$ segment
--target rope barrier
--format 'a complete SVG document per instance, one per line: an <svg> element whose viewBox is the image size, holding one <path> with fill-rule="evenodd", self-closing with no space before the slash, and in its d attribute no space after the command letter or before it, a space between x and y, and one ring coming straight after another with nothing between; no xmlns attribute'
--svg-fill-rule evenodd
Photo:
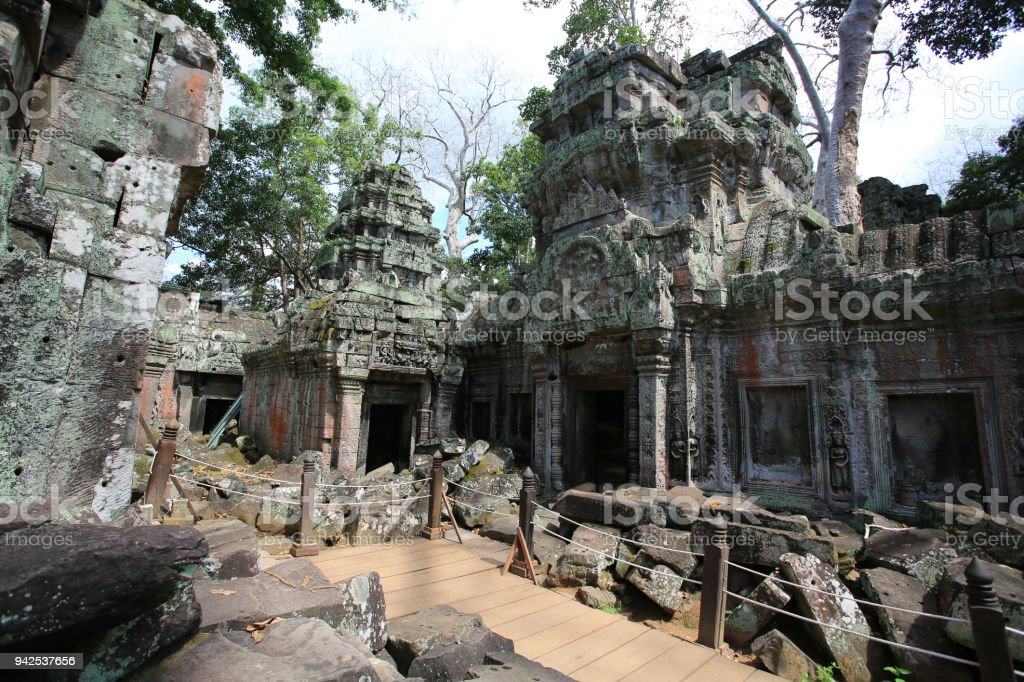
<svg viewBox="0 0 1024 682"><path fill-rule="evenodd" d="M405 498L400 498L389 500L382 500L362 502L342 503L316 503L314 506L321 509L332 509L352 507L362 507L388 504L392 505L424 499L429 499L429 495Z"/></svg>
<svg viewBox="0 0 1024 682"><path fill-rule="evenodd" d="M455 482L445 477L444 481L450 485L475 494L478 494L499 499L511 499L502 495L498 495L480 490L473 489ZM514 496L518 498L518 495Z"/></svg>
<svg viewBox="0 0 1024 682"><path fill-rule="evenodd" d="M838 599L852 601L858 604L932 618L943 621L966 624L970 622L964 619L906 609L899 607L884 605L869 601L858 599L852 596L846 596L812 587L789 581L774 575L766 574L732 562L728 561L728 566L739 569L764 579L771 579L777 582L804 590L827 595Z"/></svg>
<svg viewBox="0 0 1024 682"><path fill-rule="evenodd" d="M1006 631L1013 634L1020 636L1024 636L1024 631L1007 626L1005 627Z"/></svg>
<svg viewBox="0 0 1024 682"><path fill-rule="evenodd" d="M726 590L725 594L745 602L753 604L759 607L809 623L861 637L878 643L932 656L952 662L975 667L980 667L978 662L964 659L908 645L895 642L832 624L825 623L771 606Z"/></svg>
<svg viewBox="0 0 1024 682"><path fill-rule="evenodd" d="M293 506L301 506L301 502L279 499L269 498L240 491L231 490L214 484L201 482L174 474L170 477L183 482L190 483L199 487L203 487L218 490L230 494L240 495L261 500L268 502Z"/></svg>
<svg viewBox="0 0 1024 682"><path fill-rule="evenodd" d="M371 485L356 485L346 484L342 485L336 484L318 484L316 488L341 489L359 489L363 490L391 488L425 482L429 480L428 478L421 478L407 481L402 481L385 484Z"/></svg>
<svg viewBox="0 0 1024 682"><path fill-rule="evenodd" d="M585 526L580 522L573 520L534 501L533 504L538 508L548 512L579 527L584 527L599 534L625 541L638 546L698 557L703 557L703 555L691 551L651 544L619 536L599 530L590 526Z"/></svg>
<svg viewBox="0 0 1024 682"><path fill-rule="evenodd" d="M486 509L474 506L461 501L455 498L449 498L452 503L456 505L465 507L481 512L507 517L518 518L519 515Z"/></svg>
<svg viewBox="0 0 1024 682"><path fill-rule="evenodd" d="M610 559L614 562L620 562L639 569L654 573L657 567L649 567L640 565L625 559L614 557L605 553L583 544L564 537L547 528L542 528L542 532L562 540L566 542L580 547L588 551L603 557ZM703 586L701 582L676 575L684 582L699 586Z"/></svg>

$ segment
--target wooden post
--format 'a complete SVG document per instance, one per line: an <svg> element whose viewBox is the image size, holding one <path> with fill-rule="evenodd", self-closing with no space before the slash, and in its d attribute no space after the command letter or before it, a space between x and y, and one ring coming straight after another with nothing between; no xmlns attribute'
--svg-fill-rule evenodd
<svg viewBox="0 0 1024 682"><path fill-rule="evenodd" d="M717 650L723 646L727 596L726 594L729 550L727 542L727 524L723 517L717 516L711 521L712 529L711 542L704 550L704 558L698 632L697 642L702 645Z"/></svg>
<svg viewBox="0 0 1024 682"><path fill-rule="evenodd" d="M531 469L527 467L522 476L523 481L519 503L519 533L521 541L517 535L517 542L514 542L509 558L508 568L513 574L530 578L536 581L534 569L533 548L533 524L534 502L536 498L535 477Z"/></svg>
<svg viewBox="0 0 1024 682"><path fill-rule="evenodd" d="M293 557L302 557L319 555L319 544L314 531L314 517L317 481L318 474L316 468L315 453L307 452L304 457L301 487L301 506L300 529L298 539L293 541L290 553Z"/></svg>
<svg viewBox="0 0 1024 682"><path fill-rule="evenodd" d="M159 519L165 501L166 489L173 466L177 445L177 436L181 425L176 421L171 421L164 429L147 485L145 500L147 504L153 504L155 518Z"/></svg>
<svg viewBox="0 0 1024 682"><path fill-rule="evenodd" d="M986 682L1010 682L1015 679L1014 666L1009 649L1005 620L999 601L992 587L994 578L990 571L975 557L965 570L971 626L980 669L980 678Z"/></svg>
<svg viewBox="0 0 1024 682"><path fill-rule="evenodd" d="M422 532L422 536L430 540L434 540L442 538L444 534L441 524L441 508L444 491L444 480L442 466L443 455L440 450L436 450L433 458L430 483L430 494L427 526Z"/></svg>

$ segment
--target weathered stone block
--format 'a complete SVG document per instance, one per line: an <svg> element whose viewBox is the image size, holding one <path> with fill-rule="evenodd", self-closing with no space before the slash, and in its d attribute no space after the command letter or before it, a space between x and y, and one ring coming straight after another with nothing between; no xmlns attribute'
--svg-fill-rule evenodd
<svg viewBox="0 0 1024 682"><path fill-rule="evenodd" d="M676 573L685 578L690 576L696 567L698 558L692 551L690 532L671 530L652 525L646 525L635 528L628 536L629 540L641 545L644 553L656 562L667 565Z"/></svg>
<svg viewBox="0 0 1024 682"><path fill-rule="evenodd" d="M751 651L769 671L786 680L814 679L817 673L817 664L786 636L778 630L772 630L754 641L751 645Z"/></svg>
<svg viewBox="0 0 1024 682"><path fill-rule="evenodd" d="M780 584L767 577L746 596L756 604L743 600L731 613L725 622L725 638L732 646L740 648L747 646L776 615L773 610L756 605L762 604L779 609L783 609L790 600L790 596Z"/></svg>
<svg viewBox="0 0 1024 682"><path fill-rule="evenodd" d="M946 532L933 529L915 529L895 531L880 531L873 534L866 539L862 560L865 565L892 569L913 576L922 582L929 589L935 588L941 579L946 565L957 557L956 550L948 545Z"/></svg>
<svg viewBox="0 0 1024 682"><path fill-rule="evenodd" d="M422 677L426 680L445 680L464 679L467 671L473 666L482 663L486 654L492 651L514 651L513 642L490 631L479 616L462 613L448 606L438 606L391 621L388 633L387 649L401 672L412 677Z"/></svg>
<svg viewBox="0 0 1024 682"><path fill-rule="evenodd" d="M681 606L683 600L680 592L684 580L667 566L654 562L641 551L637 556L635 561L638 565L648 567L644 569L633 567L627 575L627 581L667 613L672 614Z"/></svg>
<svg viewBox="0 0 1024 682"><path fill-rule="evenodd" d="M573 542L567 545L556 566L549 571L546 581L547 586L576 587L588 585L608 588L614 580L608 571L614 563L619 542L620 531L610 527L592 528L581 526L576 528L571 537Z"/></svg>
<svg viewBox="0 0 1024 682"><path fill-rule="evenodd" d="M773 569L778 565L783 555L792 552L814 556L828 565L834 567L838 565L838 556L834 544L826 539L763 527L729 523L727 533L730 550L730 559L735 562ZM710 522L702 519L693 524L691 542L697 552L710 544L713 530Z"/></svg>
<svg viewBox="0 0 1024 682"><path fill-rule="evenodd" d="M988 562L983 562L985 566L994 576L993 589L998 599L1008 626L1020 630L1024 630L1024 573L1017 569ZM965 570L972 559L962 558L952 560L946 565L939 584L939 607L942 613L951 617L969 620L969 613L966 586ZM945 632L954 641L964 646L974 648L974 638L969 624L948 622L945 625ZM1024 662L1024 638L1017 636L1010 636L1008 640L1011 654L1015 660Z"/></svg>

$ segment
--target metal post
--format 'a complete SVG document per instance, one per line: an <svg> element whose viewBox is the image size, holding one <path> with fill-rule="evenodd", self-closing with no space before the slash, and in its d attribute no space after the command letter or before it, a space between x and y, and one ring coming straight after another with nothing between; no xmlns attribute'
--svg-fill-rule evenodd
<svg viewBox="0 0 1024 682"><path fill-rule="evenodd" d="M314 532L314 514L316 498L317 476L315 453L306 452L303 463L303 472L301 484L301 508L300 529L298 539L293 541L290 553L293 557L302 557L319 555L319 544Z"/></svg>
<svg viewBox="0 0 1024 682"><path fill-rule="evenodd" d="M509 569L512 573L524 577L531 577L531 569L527 567L527 563L533 563L534 503L536 499L535 476L531 469L527 468L522 475L522 485L519 502L519 527L525 540L527 556L520 559L514 557Z"/></svg>
<svg viewBox="0 0 1024 682"><path fill-rule="evenodd" d="M993 589L994 577L981 561L974 557L965 571L971 627L980 669L980 678L986 682L1011 682L1015 678L1013 661L1010 654L1004 616L998 599Z"/></svg>
<svg viewBox="0 0 1024 682"><path fill-rule="evenodd" d="M165 501L166 489L173 466L177 445L177 436L181 425L176 421L171 421L164 428L147 485L145 500L147 504L153 505L154 515L159 518Z"/></svg>
<svg viewBox="0 0 1024 682"><path fill-rule="evenodd" d="M698 633L698 644L718 650L723 646L726 609L726 596L729 549L727 542L727 524L723 517L717 516L711 520L712 530L710 543L704 550L704 559Z"/></svg>
<svg viewBox="0 0 1024 682"><path fill-rule="evenodd" d="M444 493L444 482L442 466L443 455L438 449L433 456L433 460L431 473L429 506L427 527L422 532L422 536L430 540L435 540L443 537L443 530L441 526L441 513L442 497Z"/></svg>

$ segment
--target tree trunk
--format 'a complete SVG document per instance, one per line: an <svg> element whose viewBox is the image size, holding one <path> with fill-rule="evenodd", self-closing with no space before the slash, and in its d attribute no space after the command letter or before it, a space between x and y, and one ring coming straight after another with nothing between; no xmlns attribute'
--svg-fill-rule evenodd
<svg viewBox="0 0 1024 682"><path fill-rule="evenodd" d="M859 193L857 188L858 142L864 95L876 29L880 19L882 4L880 0L851 0L838 28L839 54L837 85L830 137L831 141L826 163L819 165L817 178L824 201L825 215L834 227L850 226L858 233L863 230Z"/></svg>
<svg viewBox="0 0 1024 682"><path fill-rule="evenodd" d="M448 206L448 214L444 234L444 238L448 250L449 256L463 259L463 253L465 249L479 241L479 235L469 235L463 240L459 234L459 224L465 215L461 207L450 202Z"/></svg>

